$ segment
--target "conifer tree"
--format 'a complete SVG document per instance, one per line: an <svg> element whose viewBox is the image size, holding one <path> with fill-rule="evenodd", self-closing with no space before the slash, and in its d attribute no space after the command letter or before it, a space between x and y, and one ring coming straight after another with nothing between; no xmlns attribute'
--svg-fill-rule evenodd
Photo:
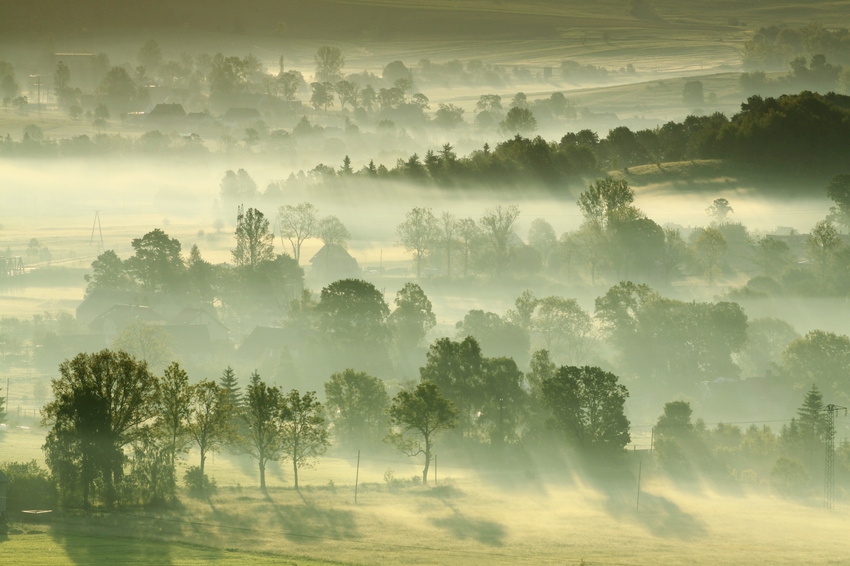
<svg viewBox="0 0 850 566"><path fill-rule="evenodd" d="M822 412L824 408L823 395L814 383L811 389L807 392L802 405L797 411L798 417L798 422L802 436L806 442L820 442L826 430L826 414Z"/></svg>
<svg viewBox="0 0 850 566"><path fill-rule="evenodd" d="M243 395L238 380L232 367L228 366L224 371L219 381L220 386L224 389L227 390L230 404L237 408L241 408L243 401Z"/></svg>

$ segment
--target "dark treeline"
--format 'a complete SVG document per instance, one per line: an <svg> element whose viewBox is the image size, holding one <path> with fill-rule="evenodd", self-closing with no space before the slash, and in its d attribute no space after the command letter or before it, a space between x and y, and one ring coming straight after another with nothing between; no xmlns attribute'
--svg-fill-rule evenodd
<svg viewBox="0 0 850 566"><path fill-rule="evenodd" d="M341 169L320 164L308 174L294 174L289 178L292 183L324 182L349 176L431 183L440 186L513 186L531 182L551 187L561 187L568 181L610 170L653 164L662 169L664 163L700 159L720 159L761 170L811 175L828 176L843 172L850 148L850 97L833 93L819 94L805 91L799 94L765 98L752 96L731 119L720 113L704 116L690 116L682 122L670 122L657 128L634 131L624 126L614 128L603 139L591 130L567 133L557 142L517 135L492 147L488 145L466 156L457 156L449 144L421 156L414 154L390 168L372 161L358 169L346 158ZM117 135L81 136L65 140L50 140L36 127L30 127L20 142L8 136L0 143L0 155L87 155L100 152L113 153L184 151L208 151L199 136L169 136L156 131L146 133L135 141ZM504 120L512 120L506 131L533 131L531 111L514 106ZM280 131L278 151L286 151L287 140L313 135L315 127L305 119L292 132Z"/></svg>

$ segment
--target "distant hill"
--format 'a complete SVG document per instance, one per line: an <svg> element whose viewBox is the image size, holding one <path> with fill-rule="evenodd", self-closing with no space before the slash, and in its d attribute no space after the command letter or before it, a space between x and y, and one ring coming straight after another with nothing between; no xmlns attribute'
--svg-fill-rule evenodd
<svg viewBox="0 0 850 566"><path fill-rule="evenodd" d="M630 5L637 0L440 0L424 2L420 0L140 0L0 0L0 33L17 35L81 33L114 30L176 29L272 36L276 34L289 38L398 40L416 38L555 38L566 32L595 29L650 29L737 26L736 18L751 19L751 23L805 22L817 19L832 25L848 25L850 6L849 2L794 2L787 0L714 0L661 0L650 2L655 18L642 18Z"/></svg>

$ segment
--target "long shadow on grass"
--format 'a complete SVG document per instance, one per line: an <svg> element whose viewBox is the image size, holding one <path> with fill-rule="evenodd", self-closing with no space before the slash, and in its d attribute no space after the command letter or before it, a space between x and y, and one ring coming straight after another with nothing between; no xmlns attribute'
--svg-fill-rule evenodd
<svg viewBox="0 0 850 566"><path fill-rule="evenodd" d="M627 520L644 526L655 536L688 540L700 538L708 534L704 523L695 516L684 511L675 503L665 497L643 492L640 497L640 509L637 510L635 501L624 501L617 498L609 498L605 506L607 513L620 520Z"/></svg>
<svg viewBox="0 0 850 566"><path fill-rule="evenodd" d="M75 564L100 564L107 565L124 563L172 565L171 544L160 541L145 540L138 538L132 538L133 532L117 532L117 521L111 519L104 521L81 516L64 519L63 524L54 524L49 531L51 536L64 550L69 561Z"/></svg>
<svg viewBox="0 0 850 566"><path fill-rule="evenodd" d="M264 495L267 501L275 513L285 538L293 542L315 544L316 539L327 538L339 539L356 538L360 536L353 513L349 511L317 507L300 493L302 504L282 504L275 502L269 494Z"/></svg>
<svg viewBox="0 0 850 566"><path fill-rule="evenodd" d="M449 486L441 486L432 489L424 494L438 499L451 511L451 515L444 517L433 517L429 519L430 523L436 527L444 530L453 537L462 540L471 539L489 546L502 546L506 531L502 524L492 521L472 518L462 513L449 499L463 496L463 492Z"/></svg>

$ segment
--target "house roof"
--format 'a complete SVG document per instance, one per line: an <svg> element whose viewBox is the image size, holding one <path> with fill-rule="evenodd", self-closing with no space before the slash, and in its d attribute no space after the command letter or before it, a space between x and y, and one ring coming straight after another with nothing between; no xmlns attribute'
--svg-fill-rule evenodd
<svg viewBox="0 0 850 566"><path fill-rule="evenodd" d="M253 330L241 343L237 352L240 357L256 358L260 358L270 351L282 351L286 346L298 337L293 336L293 331L289 329L277 327L256 326Z"/></svg>
<svg viewBox="0 0 850 566"><path fill-rule="evenodd" d="M95 289L88 293L76 310L77 319L89 317L93 318L106 311L111 307L117 304L132 305L149 304L149 299L146 294L135 291L128 291L101 289Z"/></svg>
<svg viewBox="0 0 850 566"><path fill-rule="evenodd" d="M168 324L175 325L203 324L212 323L228 332L230 330L214 316L207 311L200 309L187 307L170 320Z"/></svg>
<svg viewBox="0 0 850 566"><path fill-rule="evenodd" d="M179 352L197 354L202 354L209 351L211 344L208 326L199 324L180 324L178 325L162 325L161 328L172 337L172 349Z"/></svg>
<svg viewBox="0 0 850 566"><path fill-rule="evenodd" d="M356 259L348 253L348 251L340 245L336 244L326 244L319 250L316 253L310 260L311 263L315 263L319 261L354 261L356 265Z"/></svg>
<svg viewBox="0 0 850 566"><path fill-rule="evenodd" d="M167 117L171 118L180 117L185 117L186 113L182 105L178 103L160 103L155 106L148 115L150 117Z"/></svg>
<svg viewBox="0 0 850 566"><path fill-rule="evenodd" d="M112 320L118 329L133 322L142 321L152 323L165 323L166 319L150 307L138 305L126 305L118 304L111 307L96 317L88 326L93 330L101 328L105 321Z"/></svg>

